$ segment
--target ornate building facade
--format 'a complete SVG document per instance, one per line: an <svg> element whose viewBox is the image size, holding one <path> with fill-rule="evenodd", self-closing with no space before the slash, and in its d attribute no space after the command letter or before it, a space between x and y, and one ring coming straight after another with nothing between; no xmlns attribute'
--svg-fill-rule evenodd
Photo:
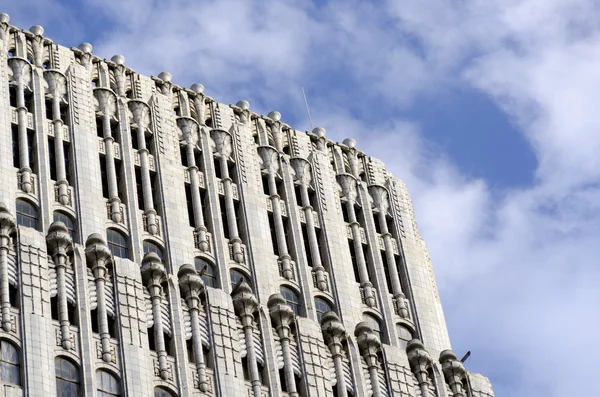
<svg viewBox="0 0 600 397"><path fill-rule="evenodd" d="M409 194L403 182L385 171L384 163L361 152L351 138L339 144L327 139L321 127L307 133L284 124L278 111L258 116L245 100L229 106L207 96L199 83L185 89L172 82L169 72L146 78L127 67L120 54L107 61L94 55L90 43L71 49L54 44L39 25L24 31L10 25L8 15L0 14L0 329L0 396L156 396L309 397L316 396L490 397L493 393L488 379L468 372L451 348L430 259L417 227Z"/></svg>

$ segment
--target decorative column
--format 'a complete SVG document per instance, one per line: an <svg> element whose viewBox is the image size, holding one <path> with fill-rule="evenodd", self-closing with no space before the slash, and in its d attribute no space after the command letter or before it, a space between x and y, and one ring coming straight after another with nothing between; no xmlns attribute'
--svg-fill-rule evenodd
<svg viewBox="0 0 600 397"><path fill-rule="evenodd" d="M378 185L370 185L368 188L373 200L373 207L379 211L373 215L378 217L378 221L382 237L384 241L386 260L391 281L394 305L395 311L401 318L410 320L410 315L408 306L408 302L403 292L397 268L392 240L392 236L387 225L386 215L389 207L388 192L385 187Z"/></svg>
<svg viewBox="0 0 600 397"><path fill-rule="evenodd" d="M326 132L325 128L319 127L317 127L312 130L312 132L316 137L316 144L317 150L325 152L327 148L327 145L325 137Z"/></svg>
<svg viewBox="0 0 600 397"><path fill-rule="evenodd" d="M167 275L163 264L157 254L153 252L149 252L144 257L142 261L141 271L143 283L147 288L151 298L153 318L155 343L158 357L160 377L164 380L168 379L169 374L167 362L167 355L163 331L161 306L163 286L167 281Z"/></svg>
<svg viewBox="0 0 600 397"><path fill-rule="evenodd" d="M367 322L361 322L356 325L355 334L360 351L367 365L372 389L372 397L381 397L378 368L379 368L378 355L381 343Z"/></svg>
<svg viewBox="0 0 600 397"><path fill-rule="evenodd" d="M285 380L288 392L290 397L298 397L299 395L296 388L290 346L290 340L294 337L291 331L290 326L295 317L293 310L286 302L281 294L275 293L269 297L268 304L270 316L280 339L284 368Z"/></svg>
<svg viewBox="0 0 600 397"><path fill-rule="evenodd" d="M358 154L358 150L354 147L356 147L356 143L355 139L351 138L346 138L343 142L344 146L345 144L347 148L343 148L346 153L349 165L350 172L354 177L359 178L359 169Z"/></svg>
<svg viewBox="0 0 600 397"><path fill-rule="evenodd" d="M150 167L149 150L146 146L146 134L152 135L150 128L151 116L150 108L145 102L138 100L129 100L128 105L132 115L133 122L131 127L136 128L138 145L138 152L140 160L140 165L142 182L143 198L144 214L146 221L146 229L151 235L155 235L159 234L159 228L157 214L153 199L150 172Z"/></svg>
<svg viewBox="0 0 600 397"><path fill-rule="evenodd" d="M110 61L106 61L107 65L112 69L114 74L116 87L116 93L118 96L125 97L125 76L128 69L124 66L125 58L121 55L117 54L112 57Z"/></svg>
<svg viewBox="0 0 600 397"><path fill-rule="evenodd" d="M343 343L346 338L346 332L343 325L335 312L331 311L324 314L322 318L322 331L325 343L326 343L332 355L337 382L336 386L337 390L337 395L340 397L347 397L347 391L345 383L345 378L343 364L343 356L344 352Z"/></svg>
<svg viewBox="0 0 600 397"><path fill-rule="evenodd" d="M432 359L427 351L421 341L417 339L410 340L407 345L406 350L411 369L417 380L421 392L421 396L425 397L429 395L428 387L430 383L428 371L432 364Z"/></svg>
<svg viewBox="0 0 600 397"><path fill-rule="evenodd" d="M215 150L219 155L219 161L221 172L221 181L223 185L225 200L227 220L229 228L230 242L232 246L233 256L234 261L238 263L244 263L244 256L242 248L242 241L239 235L234 205L232 181L229 174L228 159L232 153L232 138L230 134L224 130L212 129L211 134L212 138L215 143Z"/></svg>
<svg viewBox="0 0 600 397"><path fill-rule="evenodd" d="M277 185L275 177L280 168L279 157L279 152L270 146L259 146L258 151L262 161L262 166L268 176L268 184L269 198L271 202L275 226L276 242L279 253L279 260L282 271L282 276L286 279L291 280L294 276L291 260L291 256L289 255L281 209L281 199L277 190Z"/></svg>
<svg viewBox="0 0 600 397"><path fill-rule="evenodd" d="M94 233L89 236L86 242L85 252L87 260L87 265L91 268L95 280L95 284L97 300L97 316L101 341L102 353L102 358L104 362L112 362L112 355L110 345L110 333L108 325L108 318L105 291L106 279L109 271L107 267L112 264L112 255L103 238L100 234Z"/></svg>
<svg viewBox="0 0 600 397"><path fill-rule="evenodd" d="M199 387L202 392L208 391L208 383L206 375L206 368L204 360L201 336L199 314L201 301L200 296L204 288L204 284L202 279L196 271L193 265L189 264L185 264L180 267L178 273L179 285L182 296L188 307L190 315L193 349L199 382Z"/></svg>
<svg viewBox="0 0 600 397"><path fill-rule="evenodd" d="M185 145L186 151L186 156L190 181L194 219L196 242L199 250L207 253L210 249L201 200L200 193L199 169L196 163L195 154L196 145L199 139L199 128L198 124L194 119L186 117L177 117L177 125L181 131L180 140Z"/></svg>
<svg viewBox="0 0 600 397"><path fill-rule="evenodd" d="M11 79L9 84L16 87L18 134L19 158L20 169L19 170L19 179L21 190L27 193L33 193L33 181L32 170L30 166L29 150L29 146L27 130L27 116L28 110L25 105L25 91L31 92L29 85L31 78L31 66L27 60L17 57L9 57L8 62L10 67Z"/></svg>
<svg viewBox="0 0 600 397"><path fill-rule="evenodd" d="M254 339L253 335L254 323L254 313L258 307L258 301L248 284L243 281L237 288L233 297L233 302L236 313L240 318L243 327L246 349L246 354L254 397L261 397L261 381L254 348Z"/></svg>
<svg viewBox="0 0 600 397"><path fill-rule="evenodd" d="M281 121L281 116L280 112L276 111L271 111L265 119L267 125L271 132L273 139L273 146L278 150L276 151L282 152L283 148L283 139L282 126L284 125Z"/></svg>
<svg viewBox="0 0 600 397"><path fill-rule="evenodd" d="M322 291L328 291L328 286L325 274L325 268L323 267L320 253L319 244L316 233L313 212L308 191L312 177L310 163L306 159L295 157L290 159L290 163L295 172L295 178L296 182L300 187L302 210L304 212L310 252L306 254L311 256L313 267L312 271L315 275L316 283L317 288Z"/></svg>
<svg viewBox="0 0 600 397"><path fill-rule="evenodd" d="M114 157L114 140L111 129L111 120L116 120L117 99L111 90L104 88L94 88L94 95L98 104L98 110L102 118L102 131L104 142L106 165L108 184L108 188L110 211L110 217L113 222L118 223L122 223L121 201L118 194L118 190L116 170Z"/></svg>
<svg viewBox="0 0 600 397"><path fill-rule="evenodd" d="M10 292L8 270L8 255L10 250L11 236L16 232L16 222L5 203L0 202L0 298L2 322L2 327L5 332L10 332L12 328L10 309L11 308L10 299Z"/></svg>
<svg viewBox="0 0 600 397"><path fill-rule="evenodd" d="M52 41L43 37L44 31L43 27L39 25L35 25L30 27L29 31L25 30L23 32L30 42L33 55L33 64L37 67L42 67L43 59L44 45L52 43Z"/></svg>
<svg viewBox="0 0 600 397"><path fill-rule="evenodd" d="M239 117L239 122L244 125L247 125L250 120L250 103L245 100L241 100L236 103L236 105L231 105L231 107L234 111Z"/></svg>
<svg viewBox="0 0 600 397"><path fill-rule="evenodd" d="M462 381L466 378L467 372L462 362L457 357L453 351L448 349L441 352L440 355L439 361L442 365L442 369L446 381L450 387L454 397L464 397L466 396Z"/></svg>
<svg viewBox="0 0 600 397"><path fill-rule="evenodd" d="M89 43L83 41L77 48L73 47L71 48L79 57L83 66L89 71L91 71L93 54L92 56L93 46Z"/></svg>
<svg viewBox="0 0 600 397"><path fill-rule="evenodd" d="M205 116L206 110L205 95L203 94L204 88L203 84L195 83L190 88L185 90L188 94L189 99L190 98L194 105L196 116L196 120L200 126L205 126L206 114Z"/></svg>
<svg viewBox="0 0 600 397"><path fill-rule="evenodd" d="M70 336L67 297L66 288L66 271L69 264L68 254L72 251L73 247L71 238L67 228L64 223L57 221L50 225L46 241L48 247L48 251L51 255L55 265L56 270L57 288L58 313L61 333L62 347L67 350L73 349Z"/></svg>
<svg viewBox="0 0 600 397"><path fill-rule="evenodd" d="M55 149L56 175L57 180L56 182L58 190L58 201L63 205L70 205L67 175L64 154L63 131L63 126L66 121L61 119L60 109L61 103L66 104L66 97L67 91L66 82L66 77L60 72L56 70L45 70L44 75L47 85L47 93L49 93L52 99L52 119L54 135Z"/></svg>
<svg viewBox="0 0 600 397"><path fill-rule="evenodd" d="M0 13L0 41L2 41L6 43L8 37L10 26L9 24L10 20L10 16L8 14L4 13Z"/></svg>
<svg viewBox="0 0 600 397"><path fill-rule="evenodd" d="M357 181L355 177L346 173L337 174L337 180L342 190L342 195L346 200L345 204L347 209L348 219L353 238L354 251L358 268L361 289L364 296L365 303L370 307L376 307L376 299L373 286L370 280L362 245L362 239L360 231L360 225L357 219L355 208L357 193L356 187Z"/></svg>

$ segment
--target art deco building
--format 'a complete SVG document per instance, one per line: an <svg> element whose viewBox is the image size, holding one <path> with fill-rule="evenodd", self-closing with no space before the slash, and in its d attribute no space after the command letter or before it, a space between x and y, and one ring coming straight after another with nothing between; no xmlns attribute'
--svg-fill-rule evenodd
<svg viewBox="0 0 600 397"><path fill-rule="evenodd" d="M4 13L0 19L0 396L95 396L368 397L488 397L493 395L488 378L468 372L452 350L430 260L418 231L410 198L404 183L387 172L382 162L361 152L352 138L339 143L328 140L322 127L307 133L286 125L277 111L266 116L253 113L245 100L229 106L207 96L199 83L185 89L173 83L169 72L146 78L127 67L123 55L100 60L87 42L69 50L44 37L42 26L19 31Z"/></svg>

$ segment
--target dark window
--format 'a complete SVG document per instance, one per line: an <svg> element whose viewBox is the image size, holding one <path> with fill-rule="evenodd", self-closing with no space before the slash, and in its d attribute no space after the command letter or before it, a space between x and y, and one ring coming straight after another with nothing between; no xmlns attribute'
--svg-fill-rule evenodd
<svg viewBox="0 0 600 397"><path fill-rule="evenodd" d="M179 106L174 107L173 109L175 116L181 116L181 111Z"/></svg>
<svg viewBox="0 0 600 397"><path fill-rule="evenodd" d="M131 140L132 148L137 150L139 149L138 136L138 132L137 128L132 127L131 130Z"/></svg>
<svg viewBox="0 0 600 397"><path fill-rule="evenodd" d="M76 397L80 395L79 390L80 377L79 370L76 365L72 363L68 360L57 356L55 359L55 373L56 379L57 397Z"/></svg>
<svg viewBox="0 0 600 397"><path fill-rule="evenodd" d="M58 321L59 320L58 307L58 297L56 296L52 297L51 298L51 318Z"/></svg>
<svg viewBox="0 0 600 397"><path fill-rule="evenodd" d="M353 240L348 240L348 244L350 252L351 260L353 267L356 282L361 282L360 279L360 273L358 267L355 250L354 248L354 244Z"/></svg>
<svg viewBox="0 0 600 397"><path fill-rule="evenodd" d="M283 392L287 393L288 391L286 378L284 369L282 368L283 369L279 369L279 378L281 386L282 392Z"/></svg>
<svg viewBox="0 0 600 397"><path fill-rule="evenodd" d="M96 374L96 379L97 397L102 397L121 396L121 386L119 380L111 374L105 371L97 371Z"/></svg>
<svg viewBox="0 0 600 397"><path fill-rule="evenodd" d="M54 212L53 217L54 222L58 221L63 222L66 226L68 230L69 234L73 240L74 242L76 239L76 225L73 219L68 215L61 212Z"/></svg>
<svg viewBox="0 0 600 397"><path fill-rule="evenodd" d="M153 252L157 254L162 261L164 261L164 254L163 249L156 244L152 242L148 241L144 241L143 244L143 250L144 254L146 254L150 252Z"/></svg>
<svg viewBox="0 0 600 397"><path fill-rule="evenodd" d="M153 200L153 208L159 212L160 214L160 207L157 205L161 202L160 201L159 189L156 188L159 187L159 182L158 175L155 173L150 173L151 192Z"/></svg>
<svg viewBox="0 0 600 397"><path fill-rule="evenodd" d="M219 196L219 200L221 216L223 225L223 230L225 240L230 238L230 234L228 221L226 209L225 199L223 196Z"/></svg>
<svg viewBox="0 0 600 397"><path fill-rule="evenodd" d="M51 99L46 99L45 104L46 119L51 120L55 119L54 118L53 113L53 100Z"/></svg>
<svg viewBox="0 0 600 397"><path fill-rule="evenodd" d="M8 52L8 56L10 57L15 56L16 51L13 47L12 49L9 49Z"/></svg>
<svg viewBox="0 0 600 397"><path fill-rule="evenodd" d="M281 295L283 296L287 303L292 309L296 315L300 315L300 298L298 294L294 291L291 289L287 287L281 287L280 292L281 290Z"/></svg>
<svg viewBox="0 0 600 397"><path fill-rule="evenodd" d="M242 280L243 280L250 285L250 282L247 276L246 276L238 270L233 269L231 270L230 271L230 280L232 289Z"/></svg>
<svg viewBox="0 0 600 397"><path fill-rule="evenodd" d="M65 123L67 123L67 115L68 107L66 106L60 106L59 110L60 112L60 114L59 115L61 120Z"/></svg>
<svg viewBox="0 0 600 397"><path fill-rule="evenodd" d="M390 273L389 269L389 265L387 260L387 256L386 252L382 252L381 255L383 268L386 280L388 291L389 293L393 293L393 291Z"/></svg>
<svg viewBox="0 0 600 397"><path fill-rule="evenodd" d="M217 282L215 271L215 269L213 265L207 261L201 258L194 258L194 264L197 271L200 272L205 268L202 278L204 282L205 286L216 288L217 286Z"/></svg>
<svg viewBox="0 0 600 397"><path fill-rule="evenodd" d="M380 234L382 233L381 231L381 227L379 219L380 217L378 213L373 213L373 218L375 226L376 232Z"/></svg>
<svg viewBox="0 0 600 397"><path fill-rule="evenodd" d="M156 351L155 335L154 330L154 326L153 326L149 328L147 333L148 337L149 349L152 351Z"/></svg>
<svg viewBox="0 0 600 397"><path fill-rule="evenodd" d="M71 167L70 150L70 146L67 142L63 142L63 153L65 172L65 176L68 181L71 181Z"/></svg>
<svg viewBox="0 0 600 397"><path fill-rule="evenodd" d="M189 165L187 155L187 147L185 146L180 146L180 150L181 162L183 166L188 167Z"/></svg>
<svg viewBox="0 0 600 397"><path fill-rule="evenodd" d="M27 109L28 112L33 112L33 94L32 92L24 91L24 105Z"/></svg>
<svg viewBox="0 0 600 397"><path fill-rule="evenodd" d="M103 118L99 117L100 118L96 118L96 124L97 136L103 139L104 135Z"/></svg>
<svg viewBox="0 0 600 397"><path fill-rule="evenodd" d="M117 193L119 198L122 202L125 201L125 188L122 176L122 162L119 160L115 159L114 162L116 178L117 189L118 191Z"/></svg>
<svg viewBox="0 0 600 397"><path fill-rule="evenodd" d="M216 178L222 178L221 167L220 162L220 158L216 157L214 159L214 166L215 174Z"/></svg>
<svg viewBox="0 0 600 397"><path fill-rule="evenodd" d="M306 224L302 223L302 240L303 240L307 264L310 268L314 266L311 253L310 246L308 239L308 234Z"/></svg>
<svg viewBox="0 0 600 397"><path fill-rule="evenodd" d="M12 130L12 144L13 162L13 166L16 168L20 168L20 164L19 143L19 138L18 127L17 125L13 125L11 126Z"/></svg>
<svg viewBox="0 0 600 397"><path fill-rule="evenodd" d="M295 190L296 202L299 207L303 207L302 198L302 186L300 185L295 185Z"/></svg>
<svg viewBox="0 0 600 397"><path fill-rule="evenodd" d="M9 89L9 96L10 106L17 108L17 88L13 86L12 85Z"/></svg>
<svg viewBox="0 0 600 397"><path fill-rule="evenodd" d="M144 194L143 189L141 172L140 168L136 167L135 172L136 191L137 191L138 206L139 210L144 210Z"/></svg>
<svg viewBox="0 0 600 397"><path fill-rule="evenodd" d="M269 178L269 174L263 173L262 175L262 179L263 193L266 195L270 195L269 182L268 184Z"/></svg>
<svg viewBox="0 0 600 397"><path fill-rule="evenodd" d="M104 156L100 156L100 167L101 173L102 187L103 197L105 198L109 198L108 182L108 178L106 164L106 160Z"/></svg>
<svg viewBox="0 0 600 397"><path fill-rule="evenodd" d="M165 389L161 388L155 388L154 391L154 397L174 397L176 396L169 391Z"/></svg>
<svg viewBox="0 0 600 397"><path fill-rule="evenodd" d="M276 236L274 217L272 213L270 211L268 214L268 218L270 230L271 240L272 244L273 252L275 255L279 256L279 249L277 241L277 234Z"/></svg>
<svg viewBox="0 0 600 397"><path fill-rule="evenodd" d="M120 142L120 128L118 123L111 123L111 135L116 142Z"/></svg>
<svg viewBox="0 0 600 397"><path fill-rule="evenodd" d="M185 184L185 190L187 209L188 214L189 226L194 227L196 227L195 222L193 203L192 196L191 186L187 184Z"/></svg>
<svg viewBox="0 0 600 397"><path fill-rule="evenodd" d="M343 217L344 222L349 222L349 221L348 204L344 202L342 202L341 205Z"/></svg>
<svg viewBox="0 0 600 397"><path fill-rule="evenodd" d="M20 386L21 384L20 352L18 348L10 342L1 339L0 344L0 381Z"/></svg>
<svg viewBox="0 0 600 397"><path fill-rule="evenodd" d="M193 344L194 346L193 341L191 338L186 340L186 346L188 359L190 363L196 363L194 349Z"/></svg>
<svg viewBox="0 0 600 397"><path fill-rule="evenodd" d="M27 130L27 150L29 155L29 159L30 167L35 174L37 169L36 164L36 159L34 154L35 142L35 134L33 130Z"/></svg>
<svg viewBox="0 0 600 397"><path fill-rule="evenodd" d="M44 61L42 64L42 68L45 69L49 69L50 67L50 63L47 59L47 61Z"/></svg>
<svg viewBox="0 0 600 397"><path fill-rule="evenodd" d="M331 304L322 298L316 297L315 300L315 309L317 313L317 319L320 324L324 314L333 310Z"/></svg>
<svg viewBox="0 0 600 397"><path fill-rule="evenodd" d="M16 202L17 224L25 227L29 227L38 230L39 222L39 213L37 208L32 204L24 200L18 199Z"/></svg>
<svg viewBox="0 0 600 397"><path fill-rule="evenodd" d="M108 246L114 256L124 258L128 258L128 240L126 236L120 232L113 229L107 229L107 240Z"/></svg>
<svg viewBox="0 0 600 397"><path fill-rule="evenodd" d="M49 166L50 168L50 176L53 181L57 181L56 170L56 165L55 148L54 139L49 137L48 142Z"/></svg>

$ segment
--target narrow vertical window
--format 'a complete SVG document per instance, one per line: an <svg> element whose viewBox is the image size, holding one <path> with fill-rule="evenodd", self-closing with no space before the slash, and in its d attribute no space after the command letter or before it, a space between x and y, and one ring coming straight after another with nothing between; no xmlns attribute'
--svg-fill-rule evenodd
<svg viewBox="0 0 600 397"><path fill-rule="evenodd" d="M79 396L80 386L80 376L78 367L67 359L58 356L55 360L55 369L56 383L57 397L68 397Z"/></svg>

